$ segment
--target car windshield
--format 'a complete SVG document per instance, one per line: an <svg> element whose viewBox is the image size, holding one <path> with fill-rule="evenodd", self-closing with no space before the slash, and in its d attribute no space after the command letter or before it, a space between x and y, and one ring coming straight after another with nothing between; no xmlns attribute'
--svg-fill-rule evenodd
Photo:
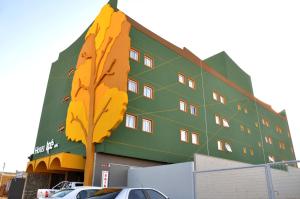
<svg viewBox="0 0 300 199"><path fill-rule="evenodd" d="M75 189L67 189L60 191L52 195L50 198L61 198L65 196L74 190Z"/></svg>
<svg viewBox="0 0 300 199"><path fill-rule="evenodd" d="M89 197L91 199L115 199L121 191L123 189L113 189L110 188L106 189L102 189L96 192L93 196Z"/></svg>

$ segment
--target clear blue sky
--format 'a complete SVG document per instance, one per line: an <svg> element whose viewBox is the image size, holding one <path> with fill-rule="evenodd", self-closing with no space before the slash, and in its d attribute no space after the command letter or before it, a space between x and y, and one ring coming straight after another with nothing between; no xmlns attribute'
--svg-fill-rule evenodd
<svg viewBox="0 0 300 199"><path fill-rule="evenodd" d="M175 0L119 0L119 8L127 14L158 34L180 47L186 46L201 58L204 59L221 51L225 50L241 68L251 75L255 95L260 99L272 105L276 111L287 110L288 117L295 148L299 160L300 156L299 88L300 82L299 76L300 28L299 24L300 14L297 0L282 1L278 0L254 0L250 1L230 0L187 0L183 1ZM6 171L24 170L29 155L33 152L49 73L52 62L56 61L58 54L76 40L95 18L106 0L0 0L0 83L1 87L0 104L1 108L0 121L1 125L0 166L6 161Z"/></svg>

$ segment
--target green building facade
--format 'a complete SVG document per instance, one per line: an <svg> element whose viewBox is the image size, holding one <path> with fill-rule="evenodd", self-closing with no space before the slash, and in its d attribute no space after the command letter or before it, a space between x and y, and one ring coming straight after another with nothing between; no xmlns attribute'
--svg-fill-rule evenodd
<svg viewBox="0 0 300 199"><path fill-rule="evenodd" d="M285 112L277 113L268 105L254 97L250 75L244 72L224 51L205 60L201 60L185 48L181 49L161 38L145 28L133 20L128 18L132 25L130 34L131 40L130 64L131 68L129 75L130 87L128 91L129 100L126 114L123 121L103 143L96 145L96 152L165 163L173 163L189 161L193 160L193 154L197 153L255 164L265 163L271 161L294 160L295 157L287 119ZM65 122L70 96L71 85L78 55L83 44L85 32L81 37L59 55L58 60L52 64L38 132L33 160L63 152L85 156L85 148L82 143L67 140L65 133ZM52 141L52 147L47 147L47 143ZM43 150L41 146L46 146Z"/></svg>

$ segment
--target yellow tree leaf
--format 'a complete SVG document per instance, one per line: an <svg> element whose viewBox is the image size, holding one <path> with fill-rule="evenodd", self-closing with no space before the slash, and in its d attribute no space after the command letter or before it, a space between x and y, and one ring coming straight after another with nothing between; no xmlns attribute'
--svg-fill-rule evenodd
<svg viewBox="0 0 300 199"><path fill-rule="evenodd" d="M66 127L66 135L68 139L78 142L79 141L86 145L86 138L88 123L85 113L85 109L81 101L71 101L69 105L69 107L66 120L68 125Z"/></svg>
<svg viewBox="0 0 300 199"><path fill-rule="evenodd" d="M117 88L112 88L114 89L108 89L102 97L101 95L101 101L102 102L98 103L96 115L94 122L96 124L94 129L93 142L97 143L101 143L105 138L110 136L111 134L111 130L112 130L118 126L121 121L122 123L124 112L125 114L127 104L128 102L128 97L126 92L118 90Z"/></svg>

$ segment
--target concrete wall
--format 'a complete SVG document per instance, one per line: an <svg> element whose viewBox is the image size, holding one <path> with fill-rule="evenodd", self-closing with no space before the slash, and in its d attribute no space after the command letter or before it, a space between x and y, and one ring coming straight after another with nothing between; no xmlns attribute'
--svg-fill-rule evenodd
<svg viewBox="0 0 300 199"><path fill-rule="evenodd" d="M181 163L168 165L151 167L143 168L130 168L128 172L128 187L141 187L154 188L162 192L172 199L194 199L194 191L193 174L194 166L193 162L188 162L186 163Z"/></svg>
<svg viewBox="0 0 300 199"><path fill-rule="evenodd" d="M152 166L161 165L162 163L131 158L124 157L111 155L102 153L97 153L95 159L95 166L94 170L93 185L96 186L101 186L102 172L103 170L108 171L109 171L109 186L117 187L126 186L127 186L127 172L130 166L137 167L145 167Z"/></svg>
<svg viewBox="0 0 300 199"><path fill-rule="evenodd" d="M268 188L266 178L265 167L256 167L254 168L250 168L216 171L211 171L195 174L196 193L197 199L210 198L218 199L235 198L251 198L255 199L262 198L268 198ZM293 199L300 198L300 169L289 166L288 171L277 169L271 169L271 176L276 198L284 198ZM195 157L195 167L196 171L203 171L219 169L221 170L228 168L252 166L249 164L218 158L197 154Z"/></svg>

